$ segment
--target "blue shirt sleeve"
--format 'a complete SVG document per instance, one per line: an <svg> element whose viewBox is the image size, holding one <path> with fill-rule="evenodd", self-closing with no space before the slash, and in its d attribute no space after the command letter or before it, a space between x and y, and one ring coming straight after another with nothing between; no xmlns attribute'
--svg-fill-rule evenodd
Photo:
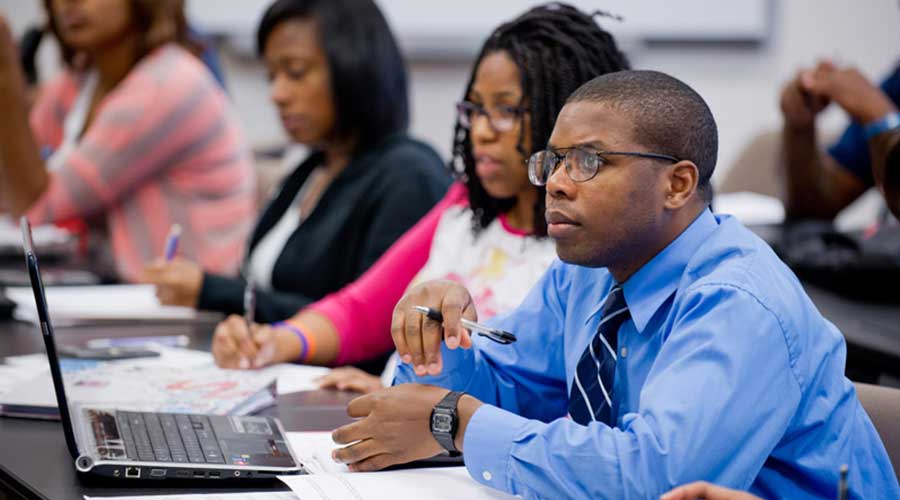
<svg viewBox="0 0 900 500"><path fill-rule="evenodd" d="M565 265L557 260L528 294L520 306L509 314L493 318L488 324L516 334L518 341L508 345L501 345L480 336L473 336L473 348L450 350L442 344L443 371L437 376L417 377L409 365L401 363L395 376L394 384L413 382L431 384L465 392L482 401L528 417L548 421L565 414L567 401L563 336L564 308L560 296L567 290L569 280Z"/></svg>
<svg viewBox="0 0 900 500"><path fill-rule="evenodd" d="M839 140L828 149L828 153L842 166L868 186L874 186L874 179L871 169L871 161L868 143L865 137L862 124L852 122L845 130ZM900 67L898 67L893 74L883 81L880 87L895 104L900 106Z"/></svg>
<svg viewBox="0 0 900 500"><path fill-rule="evenodd" d="M702 479L734 488L748 488L781 438L799 404L801 391L793 370L787 341L777 317L749 293L731 286L700 286L687 290L668 335L648 373L637 411L622 416L616 429L595 421L584 427L565 417L546 423L489 405L481 406L469 423L464 438L465 465L474 479L489 486L528 498L587 498L606 499L655 498L676 485Z"/></svg>

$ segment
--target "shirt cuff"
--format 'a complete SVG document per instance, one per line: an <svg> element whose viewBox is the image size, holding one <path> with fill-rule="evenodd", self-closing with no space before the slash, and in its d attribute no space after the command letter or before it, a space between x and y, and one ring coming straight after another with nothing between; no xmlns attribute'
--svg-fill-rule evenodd
<svg viewBox="0 0 900 500"><path fill-rule="evenodd" d="M511 493L508 472L511 449L515 438L522 426L527 424L528 419L491 405L485 404L478 408L469 421L463 441L464 461L469 474L477 481L492 488Z"/></svg>

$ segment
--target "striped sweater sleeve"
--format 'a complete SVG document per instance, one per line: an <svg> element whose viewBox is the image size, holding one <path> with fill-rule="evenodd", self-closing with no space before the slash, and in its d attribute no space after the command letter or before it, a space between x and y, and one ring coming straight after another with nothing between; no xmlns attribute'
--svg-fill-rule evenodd
<svg viewBox="0 0 900 500"><path fill-rule="evenodd" d="M193 78L196 70L187 58L169 57L161 53L162 61L148 62L149 68L135 69L103 101L95 112L95 117L74 149L59 169L50 172L49 186L29 211L29 217L36 222L55 222L94 215L115 204L145 182L196 150L209 147L223 136L217 132L223 125L215 123L221 116L220 104L210 78Z"/></svg>

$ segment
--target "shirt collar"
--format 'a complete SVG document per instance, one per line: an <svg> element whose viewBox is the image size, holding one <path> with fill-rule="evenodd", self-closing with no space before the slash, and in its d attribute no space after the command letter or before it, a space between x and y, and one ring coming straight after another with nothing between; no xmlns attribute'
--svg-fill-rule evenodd
<svg viewBox="0 0 900 500"><path fill-rule="evenodd" d="M639 333L643 332L649 321L666 300L673 294L688 263L696 251L716 228L718 223L710 211L706 208L680 235L629 278L622 286L633 324ZM598 313L603 306L602 301L588 318Z"/></svg>

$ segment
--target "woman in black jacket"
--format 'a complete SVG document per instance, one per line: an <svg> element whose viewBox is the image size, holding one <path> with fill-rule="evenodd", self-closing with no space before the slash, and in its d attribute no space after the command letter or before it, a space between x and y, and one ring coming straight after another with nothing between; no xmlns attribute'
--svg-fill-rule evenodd
<svg viewBox="0 0 900 500"><path fill-rule="evenodd" d="M386 21L372 0L278 0L268 8L258 28L258 50L267 67L272 101L277 107L284 127L294 141L310 146L312 153L285 180L280 191L264 211L250 240L242 278L228 277L203 272L197 264L180 258L152 263L145 270L145 280L156 285L161 303L242 314L245 277L249 275L256 287L256 320L269 322L287 318L303 306L343 287L363 273L390 245L433 206L450 183L440 158L430 147L407 136L408 110L406 76L402 58Z"/></svg>

